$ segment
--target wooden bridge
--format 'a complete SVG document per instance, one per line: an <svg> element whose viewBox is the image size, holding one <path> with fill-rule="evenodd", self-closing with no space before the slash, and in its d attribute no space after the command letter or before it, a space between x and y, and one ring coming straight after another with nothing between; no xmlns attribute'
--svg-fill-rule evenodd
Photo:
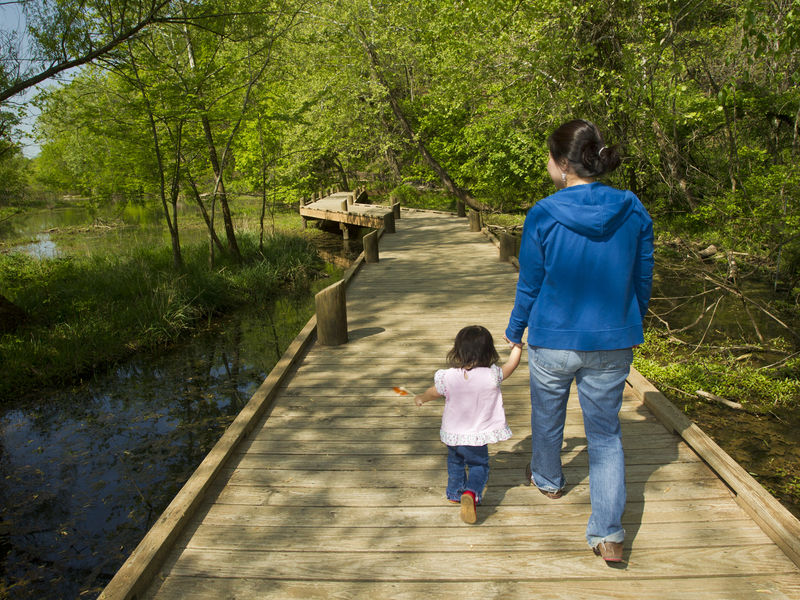
<svg viewBox="0 0 800 600"><path fill-rule="evenodd" d="M391 233L395 231L395 217L399 217L399 204L394 207L390 207L379 205L372 205L367 202L367 195L365 191L333 191L326 196L316 199L309 203L301 202L299 212L305 221L309 219L338 222L346 239L348 239L348 225L378 229L382 228Z"/></svg>
<svg viewBox="0 0 800 600"><path fill-rule="evenodd" d="M562 457L568 482L564 497L551 501L525 484L523 471L531 450L527 370L522 366L502 387L513 439L490 446L492 471L476 525L462 523L458 509L444 501L446 451L438 437L442 405L415 407L411 398L395 395L393 385L420 391L430 384L459 328L470 323L484 324L500 341L513 303L517 273L483 234L470 232L466 220L439 213L403 211L396 233L380 239L380 262L354 266L347 289L348 344L327 347L316 344L312 319L252 399L105 590L100 598L548 598L705 599L800 598L800 523L636 372L632 372L621 413L628 487L624 565L612 569L590 551L582 535L590 511L586 444L577 402L571 398Z"/></svg>

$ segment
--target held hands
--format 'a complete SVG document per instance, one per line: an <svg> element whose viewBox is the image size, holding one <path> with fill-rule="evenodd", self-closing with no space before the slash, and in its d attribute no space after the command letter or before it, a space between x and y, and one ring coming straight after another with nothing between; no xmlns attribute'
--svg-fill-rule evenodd
<svg viewBox="0 0 800 600"><path fill-rule="evenodd" d="M416 395L414 398L414 402L417 407L422 406L425 402L424 396L422 395Z"/></svg>

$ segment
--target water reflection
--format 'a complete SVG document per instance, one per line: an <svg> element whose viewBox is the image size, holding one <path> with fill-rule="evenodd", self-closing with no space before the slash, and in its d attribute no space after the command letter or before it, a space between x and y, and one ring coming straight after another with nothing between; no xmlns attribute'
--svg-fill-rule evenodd
<svg viewBox="0 0 800 600"><path fill-rule="evenodd" d="M12 248L12 251L16 251L41 259L56 258L59 254L56 243L51 240L49 233L44 233L35 235L36 241Z"/></svg>
<svg viewBox="0 0 800 600"><path fill-rule="evenodd" d="M25 211L0 224L0 240L37 240L9 247L7 251L25 253L38 258L50 258L67 253L87 254L139 245L170 244L170 236L165 224L162 208L154 205L127 202ZM187 222L181 222L181 237L183 242L192 242L207 239L207 233L199 227L186 227ZM197 207L190 205L179 205L180 218L192 217L198 213ZM60 240L58 245L50 239L50 233L57 230L76 234Z"/></svg>
<svg viewBox="0 0 800 600"><path fill-rule="evenodd" d="M4 556L5 577L12 598L95 598L273 367L280 355L313 312L313 297L304 301L284 299L266 311L235 315L169 353L136 359L75 389L51 393L7 409L0 418L0 476L5 481L0 493L0 556Z"/></svg>

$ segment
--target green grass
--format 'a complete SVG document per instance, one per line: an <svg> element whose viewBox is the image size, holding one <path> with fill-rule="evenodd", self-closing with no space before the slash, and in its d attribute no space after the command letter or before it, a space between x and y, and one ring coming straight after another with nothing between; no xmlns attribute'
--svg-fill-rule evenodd
<svg viewBox="0 0 800 600"><path fill-rule="evenodd" d="M183 248L185 267L180 273L173 269L169 248L152 249L138 248L126 254L102 255L39 260L18 254L0 255L0 288L4 296L22 308L28 315L27 321L14 332L0 335L0 361L4 366L0 386L0 402L37 388L66 384L126 357L138 350L168 345L216 313L222 313L245 303L258 306L286 293L309 293L315 279L324 274L324 266L310 242L296 235L277 233L266 238L263 253L259 250L257 234L240 234L238 240L244 260L240 266L222 257L214 270L209 270L206 243Z"/></svg>
<svg viewBox="0 0 800 600"><path fill-rule="evenodd" d="M523 227L526 214L489 213L485 213L483 216L483 222L488 225L492 225L509 228L516 227Z"/></svg>

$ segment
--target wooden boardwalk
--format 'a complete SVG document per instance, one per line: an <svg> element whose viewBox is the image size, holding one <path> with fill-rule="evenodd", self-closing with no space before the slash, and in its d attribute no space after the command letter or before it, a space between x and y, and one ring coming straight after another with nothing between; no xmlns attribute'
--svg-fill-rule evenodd
<svg viewBox="0 0 800 600"><path fill-rule="evenodd" d="M438 440L441 404L434 402L419 408L391 390L399 385L418 391L431 384L434 370L440 367L456 333L464 324L483 323L500 341L513 303L517 272L510 264L498 262L496 248L480 233L469 233L466 220L445 215L404 211L396 234L382 236L379 263L364 265L348 285L347 302L350 342L337 348L311 344L276 395L271 407L221 470L142 597L151 598L557 598L702 599L800 598L800 570L748 515L725 484L678 435L669 432L629 387L621 414L627 464L626 565L613 569L592 554L583 537L589 511L588 462L577 399L571 399L563 455L568 485L561 500L551 501L525 484L523 470L530 453L528 371L524 363L502 388L513 439L490 446L492 471L476 525L461 523L458 508L444 501L446 449Z"/></svg>

